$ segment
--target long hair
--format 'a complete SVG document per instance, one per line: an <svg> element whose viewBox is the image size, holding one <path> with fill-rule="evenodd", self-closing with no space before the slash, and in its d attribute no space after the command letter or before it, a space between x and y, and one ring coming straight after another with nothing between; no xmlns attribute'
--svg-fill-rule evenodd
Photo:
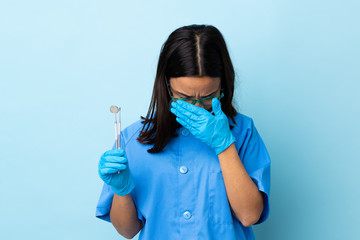
<svg viewBox="0 0 360 240"><path fill-rule="evenodd" d="M219 30L215 27L210 25L197 25L193 24L179 28L172 32L161 48L153 90L150 105L146 117L141 116L143 126L137 139L141 144L154 144L153 148L146 150L150 153L157 153L162 151L172 137L178 137L175 130L181 126L176 120L176 116L170 112L170 101L171 99L167 90L166 81L172 77L194 76L201 77L205 76L214 77L220 77L221 81L221 86L224 90L224 97L220 100L222 111L236 123L234 117L238 113L232 104L234 89L234 83L235 75L233 66L223 37ZM230 126L231 129L235 126Z"/></svg>

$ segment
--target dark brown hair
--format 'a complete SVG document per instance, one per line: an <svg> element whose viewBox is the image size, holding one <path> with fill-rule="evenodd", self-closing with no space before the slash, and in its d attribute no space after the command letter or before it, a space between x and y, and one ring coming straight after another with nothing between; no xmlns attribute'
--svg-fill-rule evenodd
<svg viewBox="0 0 360 240"><path fill-rule="evenodd" d="M170 97L167 90L166 81L172 77L195 76L200 77L205 76L221 78L221 86L224 90L224 96L221 100L222 111L236 124L234 116L238 113L232 104L234 89L234 83L235 75L232 63L223 37L219 30L213 26L209 25L194 25L184 26L173 31L162 46L160 53L152 96L150 104L146 118L141 115L143 126L137 139L141 144L154 144L153 148L146 150L150 153L156 153L161 152L168 143L171 137L177 137L175 130L181 126L176 120L176 116L170 112ZM234 127L230 126L231 130Z"/></svg>

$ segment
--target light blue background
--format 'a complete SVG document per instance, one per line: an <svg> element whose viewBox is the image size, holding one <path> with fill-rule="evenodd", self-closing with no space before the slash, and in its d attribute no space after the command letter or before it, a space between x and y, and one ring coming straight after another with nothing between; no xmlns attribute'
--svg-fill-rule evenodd
<svg viewBox="0 0 360 240"><path fill-rule="evenodd" d="M0 239L119 239L119 235L111 224L95 218L95 208L103 184L97 173L97 163L101 154L113 146L113 115L108 111L111 104L122 106L123 128L146 114L150 100L160 48L170 33L179 27L193 23L214 25L224 34L236 72L236 100L239 111L253 118L272 159L270 216L266 222L253 228L257 239L297 240L310 239L354 239L359 236L360 163L359 152L360 144L359 49L359 1L202 1L125 1L0 1L0 144L1 148L0 201Z"/></svg>

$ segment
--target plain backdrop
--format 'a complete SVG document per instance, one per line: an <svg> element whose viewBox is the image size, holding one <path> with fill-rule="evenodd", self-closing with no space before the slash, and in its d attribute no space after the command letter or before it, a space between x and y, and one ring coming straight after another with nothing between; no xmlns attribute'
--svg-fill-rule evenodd
<svg viewBox="0 0 360 240"><path fill-rule="evenodd" d="M279 0L269 1L94 1L86 0L40 1L10 0L0 2L0 195L0 239L51 239L55 240L88 239L122 239L110 223L95 218L95 209L103 183L97 173L98 160L102 153L112 147L114 142L113 117L109 110L110 105L119 105L122 109L123 129L146 114L150 100L161 46L172 31L185 25L196 24L208 24L217 27L225 38L236 73L235 103L238 111L252 118L269 152L272 161L271 172L270 215L266 222L253 227L257 239L295 240L312 239L359 239L360 160L359 153L360 115L359 78L360 54L359 1L283 1Z"/></svg>

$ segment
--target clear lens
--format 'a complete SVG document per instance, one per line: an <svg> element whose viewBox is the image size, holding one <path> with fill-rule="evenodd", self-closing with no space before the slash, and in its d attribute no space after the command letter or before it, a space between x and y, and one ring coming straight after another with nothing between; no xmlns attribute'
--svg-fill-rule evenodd
<svg viewBox="0 0 360 240"><path fill-rule="evenodd" d="M208 98L210 99L206 99L202 101L203 105L206 106L212 106L212 99L214 98Z"/></svg>

